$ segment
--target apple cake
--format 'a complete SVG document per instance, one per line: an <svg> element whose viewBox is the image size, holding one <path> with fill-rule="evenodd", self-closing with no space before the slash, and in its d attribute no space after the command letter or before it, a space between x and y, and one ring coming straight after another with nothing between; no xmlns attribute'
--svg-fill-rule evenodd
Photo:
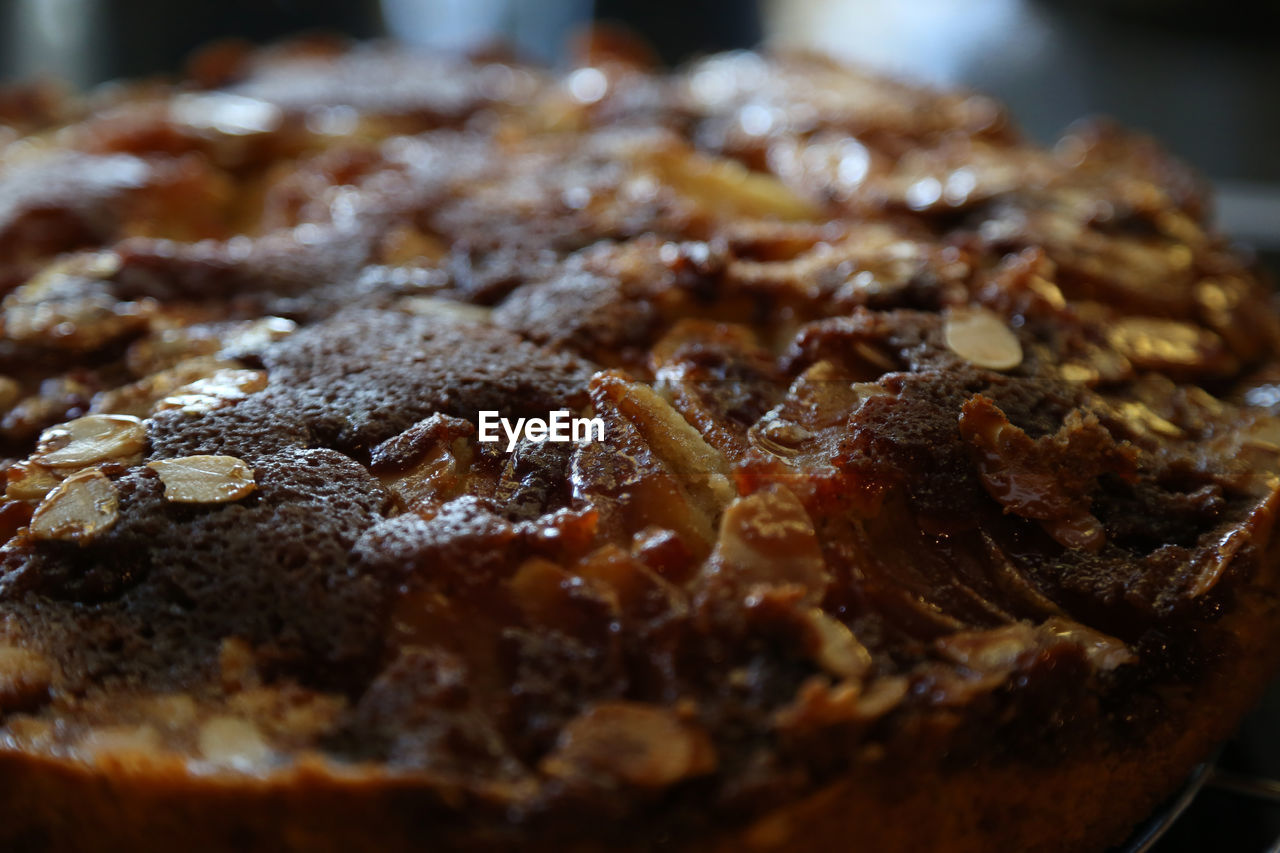
<svg viewBox="0 0 1280 853"><path fill-rule="evenodd" d="M634 850L1097 851L1117 842L1227 736L1275 671L1280 650L1274 522L1280 478L1280 312L1255 264L1214 232L1203 182L1149 139L1100 120L1074 126L1049 150L1026 141L997 103L976 93L931 91L803 55L717 54L668 74L599 43L558 74L492 55L462 58L310 39L257 51L222 45L197 56L183 81L118 84L79 96L37 83L0 92L0 440L6 460L0 560L0 846L9 851L197 851ZM553 427L567 416L597 428L567 437Z"/></svg>

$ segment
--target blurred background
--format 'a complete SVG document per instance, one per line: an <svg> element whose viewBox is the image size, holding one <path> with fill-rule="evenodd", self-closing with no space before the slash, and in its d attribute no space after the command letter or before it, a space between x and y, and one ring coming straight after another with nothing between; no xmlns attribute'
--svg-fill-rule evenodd
<svg viewBox="0 0 1280 853"><path fill-rule="evenodd" d="M302 30L330 30L359 38L390 37L418 47L468 49L504 44L533 60L555 65L569 39L593 19L620 22L646 38L668 64L720 49L766 45L814 49L927 83L977 88L1003 99L1029 134L1048 143L1078 116L1103 113L1151 133L1211 178L1218 188L1220 228L1256 250L1274 271L1280 258L1280 0L675 0L181 0L0 0L0 80L51 75L85 88L118 77L176 72L189 52L210 40L233 36L263 42ZM1280 850L1280 784L1271 791L1251 780L1280 777L1280 691L1222 754L1221 773L1156 849L1159 853Z"/></svg>
<svg viewBox="0 0 1280 853"><path fill-rule="evenodd" d="M646 37L670 64L713 50L771 44L815 49L930 83L971 86L1002 98L1031 135L1050 142L1073 118L1103 112L1151 133L1214 180L1219 189L1219 220L1226 231L1268 253L1280 253L1280 0L623 0L106 0L0 0L0 79L51 74L83 87L114 78L176 71L192 49L214 38L234 36L263 41L305 29L326 29L361 38L387 36L424 47L470 48L502 43L535 60L554 63L567 40L592 18L620 21Z"/></svg>

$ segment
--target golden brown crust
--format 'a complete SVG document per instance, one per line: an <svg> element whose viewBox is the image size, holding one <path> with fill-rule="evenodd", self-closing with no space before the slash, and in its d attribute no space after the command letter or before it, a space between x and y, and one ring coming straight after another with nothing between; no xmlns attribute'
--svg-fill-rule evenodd
<svg viewBox="0 0 1280 853"><path fill-rule="evenodd" d="M745 827L685 842L672 838L672 850L750 851L843 849L852 837L864 850L975 853L1004 849L1059 853L1088 853L1119 843L1146 814L1180 786L1197 763L1230 734L1280 662L1280 607L1272 596L1260 596L1230 619L1239 646L1226 665L1170 706L1166 718L1128 748L1102 750L1087 744L1050 765L1015 762L994 766L987 760L937 773L935 768L905 766L888 775L878 768L835 783L797 803L771 810ZM464 800L425 791L412 781L333 773L333 767L299 767L266 781L240 777L193 777L179 759L121 755L95 769L76 763L6 751L0 755L0 841L18 853L93 851L97 853L157 853L181 847L196 853L292 851L299 853L438 850L622 850L619 845L540 843L535 839L497 835L478 827L459 828L426 817L466 807Z"/></svg>

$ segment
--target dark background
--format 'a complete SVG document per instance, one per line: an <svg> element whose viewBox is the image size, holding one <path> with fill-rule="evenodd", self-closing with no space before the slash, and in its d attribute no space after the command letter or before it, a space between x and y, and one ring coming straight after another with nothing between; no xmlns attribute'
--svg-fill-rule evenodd
<svg viewBox="0 0 1280 853"><path fill-rule="evenodd" d="M765 43L813 48L930 83L971 86L1002 98L1030 134L1048 143L1076 117L1103 112L1151 133L1210 177L1219 190L1219 223L1225 232L1260 251L1263 263L1275 270L1280 256L1280 0L760 0L546 0L48 0L0 0L0 79L52 74L84 88L117 77L173 72L192 49L214 38L234 36L263 41L305 29L328 29L363 38L389 35L420 46L462 48L503 41L534 59L553 63L570 34L593 17L625 22L648 38L666 62L675 63L702 52ZM1211 782L1156 850L1160 853L1267 850L1280 834L1280 807L1229 792ZM1221 767L1244 774L1280 778L1280 689L1223 752Z"/></svg>

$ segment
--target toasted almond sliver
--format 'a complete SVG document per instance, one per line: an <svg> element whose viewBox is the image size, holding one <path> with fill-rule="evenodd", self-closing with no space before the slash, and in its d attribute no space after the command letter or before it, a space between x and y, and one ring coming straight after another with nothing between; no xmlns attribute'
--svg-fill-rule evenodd
<svg viewBox="0 0 1280 853"><path fill-rule="evenodd" d="M20 384L13 379L7 376L0 375L0 411L6 411L13 407L21 398L22 394L22 390Z"/></svg>
<svg viewBox="0 0 1280 853"><path fill-rule="evenodd" d="M396 306L407 313L419 316L429 316L461 322L486 323L490 321L493 309L483 306L440 298L420 296L403 297Z"/></svg>
<svg viewBox="0 0 1280 853"><path fill-rule="evenodd" d="M209 719L200 728L197 739L200 753L207 761L245 771L249 771L262 764L269 756L271 751L260 730L251 722L240 718L227 716L217 716Z"/></svg>
<svg viewBox="0 0 1280 853"><path fill-rule="evenodd" d="M155 408L156 412L178 408L189 414L204 414L244 398L265 388L267 384L267 376L264 371L241 369L220 369L206 377L191 382L177 389L157 402Z"/></svg>
<svg viewBox="0 0 1280 853"><path fill-rule="evenodd" d="M256 487L253 469L237 457L217 455L197 455L173 459L152 461L147 466L158 473L164 485L165 500L181 503L220 503L238 500L252 493Z"/></svg>
<svg viewBox="0 0 1280 853"><path fill-rule="evenodd" d="M1069 382L1078 383L1086 383L1098 380L1098 372L1094 369L1087 365L1073 362L1069 362L1061 365L1059 369L1059 374L1061 378Z"/></svg>
<svg viewBox="0 0 1280 853"><path fill-rule="evenodd" d="M118 511L118 499L115 485L98 469L88 469L73 474L51 491L34 513L29 528L36 539L85 542L109 528L116 522Z"/></svg>
<svg viewBox="0 0 1280 853"><path fill-rule="evenodd" d="M276 316L270 316L247 322L222 340L223 351L257 351L276 341L282 340L295 332L298 326L294 321Z"/></svg>
<svg viewBox="0 0 1280 853"><path fill-rule="evenodd" d="M998 315L984 308L966 308L954 310L947 318L944 327L944 342L955 354L978 367L994 370L1008 370L1016 367L1022 362L1023 354L1019 340Z"/></svg>
<svg viewBox="0 0 1280 853"><path fill-rule="evenodd" d="M138 418L125 415L89 415L46 429L41 435L36 452L31 455L32 461L54 468L76 468L109 461L127 461L141 453L146 445L146 430Z"/></svg>
<svg viewBox="0 0 1280 853"><path fill-rule="evenodd" d="M54 671L52 662L43 654L26 648L0 643L0 710L7 711L28 708L38 704L46 697L53 680Z"/></svg>
<svg viewBox="0 0 1280 853"><path fill-rule="evenodd" d="M807 613L807 620L819 640L816 661L831 674L845 678L860 678L872 667L872 659L869 652L856 638L848 626L814 606Z"/></svg>
<svg viewBox="0 0 1280 853"><path fill-rule="evenodd" d="M4 497L9 500L21 500L37 505L60 483L67 472L60 473L48 467L29 461L21 461L11 465L6 474L6 488Z"/></svg>
<svg viewBox="0 0 1280 853"><path fill-rule="evenodd" d="M108 725L95 727L86 733L78 745L80 751L92 761L106 760L116 762L136 757L156 755L162 748L163 743L161 734L152 724L141 725Z"/></svg>
<svg viewBox="0 0 1280 853"><path fill-rule="evenodd" d="M1213 333L1186 322L1161 318L1137 316L1117 319L1108 334L1108 341L1118 352L1135 362L1146 366L1183 365L1198 365L1206 359L1206 354L1217 348L1218 340Z"/></svg>
<svg viewBox="0 0 1280 853"><path fill-rule="evenodd" d="M716 769L717 759L713 744L703 728L671 709L638 703L618 701L599 703L565 725L555 749L543 760L542 769L550 776L562 778L611 778L629 785L657 790L689 778L705 775Z"/></svg>

